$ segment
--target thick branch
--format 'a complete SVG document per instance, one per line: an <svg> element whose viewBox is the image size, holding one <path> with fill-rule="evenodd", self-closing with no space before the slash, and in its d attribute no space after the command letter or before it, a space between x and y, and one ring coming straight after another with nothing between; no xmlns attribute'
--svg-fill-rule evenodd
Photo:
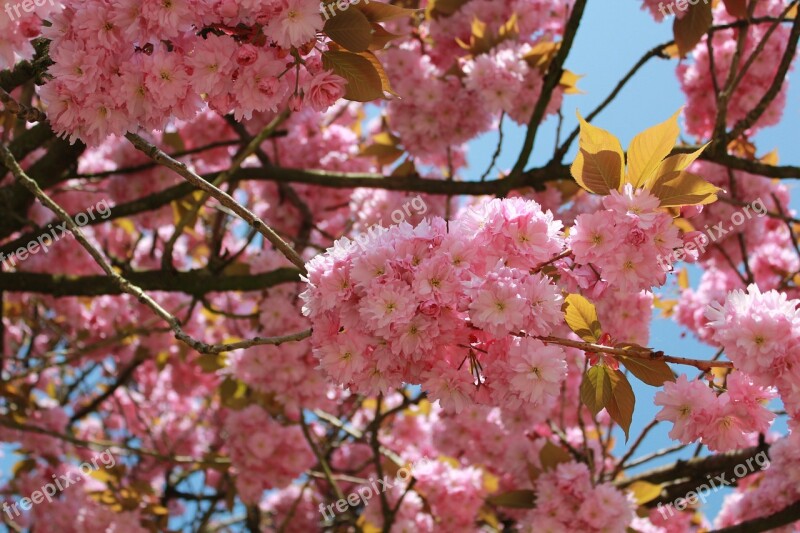
<svg viewBox="0 0 800 533"><path fill-rule="evenodd" d="M739 464L746 464L748 460L753 460L758 454L768 451L769 445L765 444L761 446L757 446L731 452L677 461L673 464L657 468L618 482L619 487L626 487L637 481L644 481L655 484L680 482L691 479L698 480L700 485L710 474L712 476L731 471Z"/></svg>
<svg viewBox="0 0 800 533"><path fill-rule="evenodd" d="M543 119L554 90L557 86L563 74L563 66L573 44L586 4L586 0L576 0L571 12L557 53L549 66L545 76L542 89L530 120L520 155L510 175L515 176L523 174L523 170L532 152L537 131Z"/></svg>
<svg viewBox="0 0 800 533"><path fill-rule="evenodd" d="M734 526L715 530L711 533L758 533L772 530L794 522L800 520L800 501L797 501L778 512L767 516L758 518L743 522Z"/></svg>
<svg viewBox="0 0 800 533"><path fill-rule="evenodd" d="M235 291L259 291L283 283L299 281L299 271L292 268L282 268L267 273L248 275L216 276L204 270L195 270L183 272L145 271L125 273L127 279L145 291L179 292L195 296L202 296L212 292ZM90 276L75 276L22 272L11 273L3 271L0 275L0 290L8 292L23 292L47 294L58 297L69 296L85 296L118 295L124 292L111 278L102 275Z"/></svg>

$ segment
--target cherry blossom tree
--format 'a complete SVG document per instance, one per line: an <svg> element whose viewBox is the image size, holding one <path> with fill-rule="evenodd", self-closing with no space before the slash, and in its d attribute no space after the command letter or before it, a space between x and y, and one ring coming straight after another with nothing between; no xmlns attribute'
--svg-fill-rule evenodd
<svg viewBox="0 0 800 533"><path fill-rule="evenodd" d="M62 0L24 0L0 12L0 101L3 105L0 196L0 414L2 522L9 531L442 531L746 532L800 529L800 250L786 179L800 179L800 167L779 165L775 152L753 143L756 132L781 122L800 29L797 0L639 1L657 22L673 24L674 39L647 50L596 109L579 111L575 128L563 97L579 92L580 80L568 65L588 0ZM627 145L592 123L646 63L671 61L686 101L682 110L663 109L664 122L645 128ZM665 351L649 341L653 311L672 319L718 352L710 359ZM499 129L498 147L480 179L466 180L468 142ZM507 121L525 126L522 147L512 168L496 169ZM558 121L558 138L548 162L531 162L541 124L549 117ZM647 421L631 384L652 387L657 414ZM645 438L658 425L669 429L670 447L649 450ZM710 492L728 487L719 515L703 513ZM686 282L686 262L703 276L694 288ZM677 300L665 297L670 283L682 288ZM673 460L680 450L696 450L691 460ZM783 435L772 426L780 418L789 429Z"/></svg>

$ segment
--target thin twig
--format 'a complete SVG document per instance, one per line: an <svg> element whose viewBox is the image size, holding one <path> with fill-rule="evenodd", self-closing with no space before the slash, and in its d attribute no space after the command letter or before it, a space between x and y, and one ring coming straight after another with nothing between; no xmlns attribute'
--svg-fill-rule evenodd
<svg viewBox="0 0 800 533"><path fill-rule="evenodd" d="M306 274L305 263L295 250L257 216L230 196L189 169L187 165L174 159L155 146L136 134L130 132L125 136L136 148L146 154L156 162L176 172L197 188L206 192L257 230L263 236L291 262L300 269L302 273Z"/></svg>
<svg viewBox="0 0 800 533"><path fill-rule="evenodd" d="M687 358L666 355L660 351L655 351L645 348L641 350L615 348L592 343L572 340L549 336L537 336L536 338L545 342L579 349L590 352L599 352L641 359L654 360L661 360L665 362L670 363L692 366L702 370L709 370L714 367L723 368L734 368L733 362L699 360Z"/></svg>

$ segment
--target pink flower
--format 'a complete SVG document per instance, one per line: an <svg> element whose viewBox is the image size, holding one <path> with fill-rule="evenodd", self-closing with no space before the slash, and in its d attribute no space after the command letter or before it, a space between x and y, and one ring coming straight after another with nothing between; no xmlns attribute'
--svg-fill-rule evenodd
<svg viewBox="0 0 800 533"><path fill-rule="evenodd" d="M323 20L319 10L319 2L315 0L283 0L283 5L276 17L269 22L268 33L282 48L298 47L313 39L322 26Z"/></svg>
<svg viewBox="0 0 800 533"><path fill-rule="evenodd" d="M527 337L520 339L515 339L509 353L509 366L514 374L510 381L513 390L517 391L521 398L535 405L540 404L546 396L557 396L560 391L560 386L566 376L567 367L564 352L559 346L547 345L538 340Z"/></svg>
<svg viewBox="0 0 800 533"><path fill-rule="evenodd" d="M646 229L652 226L659 212L656 211L660 204L658 198L648 191L644 189L634 189L631 183L626 183L621 193L616 190L612 190L609 196L603 197L603 203L605 207L620 216L629 217L642 228Z"/></svg>
<svg viewBox="0 0 800 533"><path fill-rule="evenodd" d="M710 407L716 406L717 398L711 389L701 381L688 381L685 375L680 375L676 382L665 382L663 391L656 392L654 399L654 404L663 407L656 415L657 420L673 422L673 427L669 434L670 438L677 439L684 443L692 442L698 439L702 430L702 420L701 415Z"/></svg>
<svg viewBox="0 0 800 533"><path fill-rule="evenodd" d="M307 85L305 91L305 96L314 111L323 112L345 95L346 80L339 76L328 71L322 71L314 76Z"/></svg>

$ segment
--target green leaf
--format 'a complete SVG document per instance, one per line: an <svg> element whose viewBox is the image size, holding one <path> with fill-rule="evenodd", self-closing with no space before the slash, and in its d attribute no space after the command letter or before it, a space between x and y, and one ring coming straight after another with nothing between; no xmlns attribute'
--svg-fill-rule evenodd
<svg viewBox="0 0 800 533"><path fill-rule="evenodd" d="M382 82L380 74L369 60L355 53L340 51L325 51L323 55L323 67L344 78L347 82L345 98L353 101L364 102L372 101L383 97Z"/></svg>
<svg viewBox="0 0 800 533"><path fill-rule="evenodd" d="M717 193L720 189L699 176L685 171L674 171L659 177L653 185L651 190L652 194L659 198L661 207L677 207L685 205L699 205L712 203L717 200Z"/></svg>
<svg viewBox="0 0 800 533"><path fill-rule="evenodd" d="M713 20L711 3L703 1L694 5L690 5L684 16L680 18L676 17L673 24L673 32L680 56L684 56L696 46L711 26Z"/></svg>
<svg viewBox="0 0 800 533"><path fill-rule="evenodd" d="M531 509L535 508L535 494L534 490L524 489L513 490L490 497L487 500L488 503L498 506L521 509Z"/></svg>
<svg viewBox="0 0 800 533"><path fill-rule="evenodd" d="M611 398L612 390L612 384L606 365L597 365L590 368L584 376L580 388L581 400L591 411L595 415L607 405Z"/></svg>
<svg viewBox="0 0 800 533"><path fill-rule="evenodd" d="M675 381L674 375L668 364L661 359L646 359L619 355L617 358L631 373L646 384L658 387L662 386L667 381Z"/></svg>
<svg viewBox="0 0 800 533"><path fill-rule="evenodd" d="M354 52L362 52L368 49L372 41L372 27L367 17L360 11L356 9L349 9L337 13L337 15L327 20L323 28L324 33L334 41L348 50Z"/></svg>
<svg viewBox="0 0 800 533"><path fill-rule="evenodd" d="M565 300L565 320L569 327L574 332L585 341L594 343L598 342L602 334L601 327L595 306L584 297L578 294L569 294Z"/></svg>
<svg viewBox="0 0 800 533"><path fill-rule="evenodd" d="M622 372L605 367L605 371L608 376L611 383L611 397L605 407L610 417L623 429L627 442L635 404L635 397L630 384L626 377Z"/></svg>

